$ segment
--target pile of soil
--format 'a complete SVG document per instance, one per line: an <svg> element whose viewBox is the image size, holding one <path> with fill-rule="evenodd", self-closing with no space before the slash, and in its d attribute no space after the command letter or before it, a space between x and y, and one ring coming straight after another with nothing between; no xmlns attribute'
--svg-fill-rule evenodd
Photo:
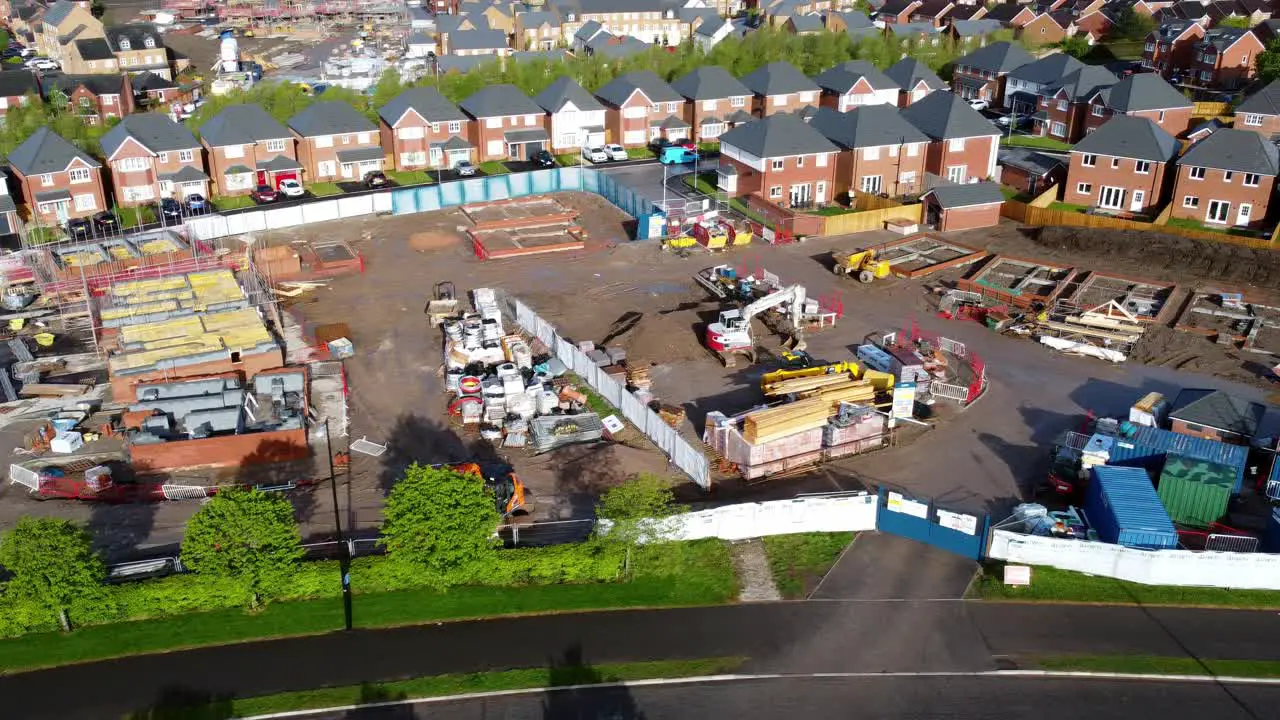
<svg viewBox="0 0 1280 720"><path fill-rule="evenodd" d="M687 314L669 314L628 312L616 320L602 339L600 345L617 346L625 349L629 363L648 362L661 363L686 360L693 360L706 357L706 351L702 346L697 331Z"/></svg>
<svg viewBox="0 0 1280 720"><path fill-rule="evenodd" d="M1196 280L1214 280L1235 285L1275 287L1280 278L1280 253L1271 250L1255 249L1230 244L1196 240L1179 236L1147 232L1065 227L1045 227L1033 232L1030 238L1039 245L1056 251L1091 255L1107 261L1141 269L1144 275L1173 281Z"/></svg>
<svg viewBox="0 0 1280 720"><path fill-rule="evenodd" d="M1274 363L1269 356L1243 352L1229 346L1219 345L1197 334L1181 332L1165 326L1153 325L1147 327L1139 341L1130 353L1129 361L1149 365L1202 373L1261 387L1271 386L1264 376L1268 368Z"/></svg>

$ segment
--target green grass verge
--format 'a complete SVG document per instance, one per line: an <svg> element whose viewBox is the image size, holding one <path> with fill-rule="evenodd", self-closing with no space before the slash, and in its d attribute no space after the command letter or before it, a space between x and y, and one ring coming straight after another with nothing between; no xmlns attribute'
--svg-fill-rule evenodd
<svg viewBox="0 0 1280 720"><path fill-rule="evenodd" d="M651 159L657 156L645 146L641 148L627 148L626 151L629 159Z"/></svg>
<svg viewBox="0 0 1280 720"><path fill-rule="evenodd" d="M720 145L719 141L705 141L697 143L697 148L701 153L716 152L720 152Z"/></svg>
<svg viewBox="0 0 1280 720"><path fill-rule="evenodd" d="M33 225L27 227L27 243L34 246L56 242L63 239L63 233L60 229L51 227Z"/></svg>
<svg viewBox="0 0 1280 720"><path fill-rule="evenodd" d="M1047 670L1140 674L1194 675L1263 678L1280 678L1280 661L1268 660L1199 660L1189 657L1172 657L1129 655L1111 656L1061 656L1038 658L1034 661L1039 668Z"/></svg>
<svg viewBox="0 0 1280 720"><path fill-rule="evenodd" d="M1032 567L1031 585L1026 587L1007 586L1002 583L1002 564L990 563L986 567L980 581L975 583L974 594L984 599L1059 602L1111 603L1148 605L1216 606L1246 608L1280 608L1280 591L1275 591L1145 585L1042 566Z"/></svg>
<svg viewBox="0 0 1280 720"><path fill-rule="evenodd" d="M1066 151L1074 147L1070 144L1054 138L1030 135L1014 135L1001 137L1001 144L1013 147L1024 147L1047 150L1055 150Z"/></svg>
<svg viewBox="0 0 1280 720"><path fill-rule="evenodd" d="M726 545L718 540L645 546L634 552L632 580L618 583L508 587L457 587L444 592L421 590L355 595L354 625L369 628L510 615L637 607L684 606L728 603L736 597L736 581ZM343 611L340 597L273 603L257 614L235 609L80 628L70 633L38 633L0 641L0 670L11 671L185 648L330 632L342 628ZM353 585L358 589L359 577L353 577Z"/></svg>
<svg viewBox="0 0 1280 720"><path fill-rule="evenodd" d="M499 161L486 161L481 163L477 166L480 171L489 176L507 174L510 172L506 165Z"/></svg>
<svg viewBox="0 0 1280 720"><path fill-rule="evenodd" d="M856 208L843 206L838 204L833 204L821 208L812 213L821 216L836 216L860 212Z"/></svg>
<svg viewBox="0 0 1280 720"><path fill-rule="evenodd" d="M1259 238L1260 234L1256 231L1224 226L1207 225L1198 221L1182 218L1169 218L1165 225L1169 227L1176 227L1206 232L1242 237Z"/></svg>
<svg viewBox="0 0 1280 720"><path fill-rule="evenodd" d="M1068 212L1084 213L1088 210L1088 206L1057 201L1056 201L1049 204L1048 209L1057 210Z"/></svg>
<svg viewBox="0 0 1280 720"><path fill-rule="evenodd" d="M155 211L153 207L144 205L136 207L118 207L113 210L118 217L121 224L124 228L132 228L156 221Z"/></svg>
<svg viewBox="0 0 1280 720"><path fill-rule="evenodd" d="M212 204L219 210L222 211L246 208L257 205L249 195L243 195L239 196L215 197Z"/></svg>
<svg viewBox="0 0 1280 720"><path fill-rule="evenodd" d="M684 175L682 180L687 187L698 192L709 195L714 195L719 192L717 173L713 172L703 172L701 173Z"/></svg>
<svg viewBox="0 0 1280 720"><path fill-rule="evenodd" d="M1000 189L1006 200L1014 200L1025 203L1028 202L1034 198L1023 192L1009 186L1001 185Z"/></svg>
<svg viewBox="0 0 1280 720"><path fill-rule="evenodd" d="M566 153L562 154L554 155L556 164L562 167L569 167L578 166L583 164L580 153Z"/></svg>
<svg viewBox="0 0 1280 720"><path fill-rule="evenodd" d="M600 684L648 679L686 678L727 673L739 668L747 659L740 656L689 660L623 663L594 666L580 664L573 658L566 664L549 667L423 677L396 681L327 688L238 699L223 699L194 703L180 701L158 705L128 716L128 720L148 720L160 717L188 717L209 720L382 702L498 691Z"/></svg>
<svg viewBox="0 0 1280 720"><path fill-rule="evenodd" d="M766 536L763 540L765 551L778 589L785 598L794 599L804 598L814 589L844 550L853 540L856 534L851 532L826 533L814 532L783 535Z"/></svg>
<svg viewBox="0 0 1280 720"><path fill-rule="evenodd" d="M343 190L334 182L313 182L306 186L313 196L318 197L328 197L342 194Z"/></svg>
<svg viewBox="0 0 1280 720"><path fill-rule="evenodd" d="M386 170L385 173L387 177L401 186L407 186L433 183L435 180L428 171L422 170L411 170L407 171L391 170Z"/></svg>

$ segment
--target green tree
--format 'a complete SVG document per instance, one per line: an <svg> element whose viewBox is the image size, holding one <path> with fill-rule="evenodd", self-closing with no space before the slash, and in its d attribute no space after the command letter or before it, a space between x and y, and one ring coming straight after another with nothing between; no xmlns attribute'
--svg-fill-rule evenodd
<svg viewBox="0 0 1280 720"><path fill-rule="evenodd" d="M299 530L292 505L281 495L230 487L220 492L205 504L187 523L181 547L181 559L193 572L237 580L245 589L254 608L285 587L303 552Z"/></svg>
<svg viewBox="0 0 1280 720"><path fill-rule="evenodd" d="M383 72L378 81L372 89L372 95L369 103L375 111L389 102L401 93L405 87L401 79L400 73L396 69L392 68Z"/></svg>
<svg viewBox="0 0 1280 720"><path fill-rule="evenodd" d="M1054 45L1063 52L1078 59L1082 58L1089 54L1093 49L1085 36L1077 35L1065 39Z"/></svg>
<svg viewBox="0 0 1280 720"><path fill-rule="evenodd" d="M1221 19L1217 24L1218 27L1224 27L1240 29L1248 29L1253 25L1249 17L1229 16Z"/></svg>
<svg viewBox="0 0 1280 720"><path fill-rule="evenodd" d="M1115 17L1115 21L1112 28L1111 37L1118 40L1136 41L1145 39L1155 28L1155 21L1149 16L1135 11L1131 5L1119 11Z"/></svg>
<svg viewBox="0 0 1280 720"><path fill-rule="evenodd" d="M604 541L625 544L627 548L627 565L629 569L631 550L637 545L662 537L663 521L682 511L675 503L670 481L651 474L642 474L626 482L608 489L602 493L596 509L598 519L607 523L608 528L598 536Z"/></svg>
<svg viewBox="0 0 1280 720"><path fill-rule="evenodd" d="M64 630L71 630L68 608L76 598L92 594L99 590L105 578L105 567L100 558L93 552L89 535L82 527L63 519L23 517L0 541L0 564L14 575L8 586L8 592L36 602L55 614Z"/></svg>
<svg viewBox="0 0 1280 720"><path fill-rule="evenodd" d="M105 15L106 9L104 0L92 0L90 7L91 14L97 18L101 18Z"/></svg>
<svg viewBox="0 0 1280 720"><path fill-rule="evenodd" d="M1263 52L1258 55L1257 64L1259 77L1265 84L1280 79L1280 38L1270 40Z"/></svg>
<svg viewBox="0 0 1280 720"><path fill-rule="evenodd" d="M415 464L406 469L404 476L392 489L387 498L380 540L392 558L425 567L438 573L443 584L449 572L486 559L496 546L495 530L501 519L493 496L485 486L483 478L473 474L464 474L445 468L423 466Z"/></svg>

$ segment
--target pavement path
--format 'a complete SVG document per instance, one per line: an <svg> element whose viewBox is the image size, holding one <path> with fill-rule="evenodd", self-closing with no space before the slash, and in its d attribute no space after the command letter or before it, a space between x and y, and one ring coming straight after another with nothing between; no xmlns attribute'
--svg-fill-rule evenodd
<svg viewBox="0 0 1280 720"><path fill-rule="evenodd" d="M502 619L339 633L118 659L0 677L6 718L113 718L173 695L203 697L249 696L410 677L521 667L553 667L571 657L593 665L630 661L735 656L749 657L744 673L889 672L976 672L993 670L1027 656L1074 653L1119 653L1249 659L1280 659L1280 615L1270 612L976 603L967 601L811 601L681 609L603 612Z"/></svg>
<svg viewBox="0 0 1280 720"><path fill-rule="evenodd" d="M1169 720L1253 720L1273 716L1280 699L1280 687L1167 682L994 676L916 677L792 677L540 691L504 696L300 715L309 720L438 720L606 718L624 720L697 717L703 720L771 720L781 717L803 717L807 720L874 718L881 720L984 720L995 717L1013 720L1132 720L1135 716Z"/></svg>
<svg viewBox="0 0 1280 720"><path fill-rule="evenodd" d="M959 599L964 595L977 569L977 564L973 561L928 545L886 533L866 532L859 534L854 543L840 558L811 595L815 599L870 600L914 600Z"/></svg>
<svg viewBox="0 0 1280 720"><path fill-rule="evenodd" d="M782 599L772 573L762 540L754 539L748 541L734 543L731 547L733 566L740 586L739 600L743 602L777 601Z"/></svg>

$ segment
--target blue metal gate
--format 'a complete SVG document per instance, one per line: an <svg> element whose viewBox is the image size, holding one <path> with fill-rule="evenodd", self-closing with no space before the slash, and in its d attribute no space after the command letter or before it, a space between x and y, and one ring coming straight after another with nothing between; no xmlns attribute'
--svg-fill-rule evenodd
<svg viewBox="0 0 1280 720"><path fill-rule="evenodd" d="M989 516L956 512L938 507L933 503L880 487L877 515L877 529L881 531L932 545L944 550L977 560L983 557L989 525Z"/></svg>

